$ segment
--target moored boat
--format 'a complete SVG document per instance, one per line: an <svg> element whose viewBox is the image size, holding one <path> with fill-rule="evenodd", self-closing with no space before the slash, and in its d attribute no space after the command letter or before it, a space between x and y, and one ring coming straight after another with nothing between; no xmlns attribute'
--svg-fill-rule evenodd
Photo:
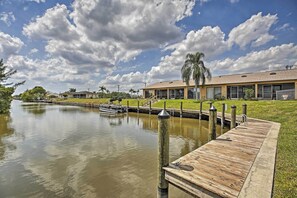
<svg viewBox="0 0 297 198"><path fill-rule="evenodd" d="M99 108L100 111L110 113L122 113L126 112L126 108L119 105L100 105Z"/></svg>

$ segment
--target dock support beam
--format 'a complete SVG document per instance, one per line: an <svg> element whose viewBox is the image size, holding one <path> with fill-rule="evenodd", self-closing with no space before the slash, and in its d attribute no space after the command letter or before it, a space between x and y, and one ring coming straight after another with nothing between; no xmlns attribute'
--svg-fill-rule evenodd
<svg viewBox="0 0 297 198"><path fill-rule="evenodd" d="M183 107L183 102L181 102L180 105L180 116L182 119Z"/></svg>
<svg viewBox="0 0 297 198"><path fill-rule="evenodd" d="M222 104L222 109L221 122L221 127L224 128L225 116L225 103Z"/></svg>
<svg viewBox="0 0 297 198"><path fill-rule="evenodd" d="M137 100L137 113L139 113L139 100Z"/></svg>
<svg viewBox="0 0 297 198"><path fill-rule="evenodd" d="M151 114L151 109L152 111L151 106L151 99L149 102L149 114Z"/></svg>
<svg viewBox="0 0 297 198"><path fill-rule="evenodd" d="M158 158L158 190L157 197L160 198L167 198L168 196L168 182L165 178L165 171L162 167L167 167L169 164L169 120L170 116L166 111L164 108L158 115L158 138L159 144L158 142L159 147Z"/></svg>
<svg viewBox="0 0 297 198"><path fill-rule="evenodd" d="M246 122L247 118L247 104L243 104L242 107L242 122Z"/></svg>
<svg viewBox="0 0 297 198"><path fill-rule="evenodd" d="M231 107L231 124L230 128L232 129L236 127L236 107L237 106L233 105Z"/></svg>
<svg viewBox="0 0 297 198"><path fill-rule="evenodd" d="M129 112L129 100L127 100L127 107L126 111Z"/></svg>
<svg viewBox="0 0 297 198"><path fill-rule="evenodd" d="M199 118L201 121L202 117L202 111L203 103L204 102L200 101L200 107Z"/></svg>
<svg viewBox="0 0 297 198"><path fill-rule="evenodd" d="M217 115L217 110L213 105L209 110L209 140L215 140L216 138L216 131Z"/></svg>

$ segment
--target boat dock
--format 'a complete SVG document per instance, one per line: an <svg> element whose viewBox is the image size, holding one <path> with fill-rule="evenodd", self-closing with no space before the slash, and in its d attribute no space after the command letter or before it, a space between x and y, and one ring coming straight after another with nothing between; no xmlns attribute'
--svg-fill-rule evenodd
<svg viewBox="0 0 297 198"><path fill-rule="evenodd" d="M165 167L165 177L167 181L190 194L199 197L259 197L263 198L272 196L273 183L278 132L280 128L280 124L256 119L249 119L248 123L239 125L222 135L199 148L171 163L169 167Z"/></svg>

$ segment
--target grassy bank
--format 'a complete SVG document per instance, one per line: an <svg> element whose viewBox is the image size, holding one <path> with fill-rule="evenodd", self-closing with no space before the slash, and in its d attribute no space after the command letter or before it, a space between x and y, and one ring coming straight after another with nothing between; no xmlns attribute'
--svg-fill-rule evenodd
<svg viewBox="0 0 297 198"><path fill-rule="evenodd" d="M74 98L70 98L68 99L64 99L62 100L60 99L57 101L62 102L79 103L99 104L105 104L109 102L109 100L108 98L90 99L84 99ZM127 105L127 101L129 101L129 106L137 106L138 100L138 99L123 99L121 103L123 105ZM140 106L141 106L146 103L147 100L145 99L139 99L139 102ZM118 101L116 101L112 103L114 104L118 104Z"/></svg>
<svg viewBox="0 0 297 198"><path fill-rule="evenodd" d="M297 197L297 149L296 143L297 139L297 101L248 101L228 100L223 101L215 101L214 105L220 112L222 107L222 103L226 103L228 107L227 112L230 113L231 105L237 105L237 114L241 114L242 104L246 103L248 106L248 117L250 117L262 119L281 123L281 127L278 140L276 171L274 187L274 197ZM183 101L183 109L199 109L199 104L193 100L167 100L166 103L167 108L180 108L180 102ZM163 101L159 101L152 106L154 107L163 107ZM208 110L209 106L208 102L203 102L203 110Z"/></svg>
<svg viewBox="0 0 297 198"><path fill-rule="evenodd" d="M221 112L222 104L223 103L227 104L227 113L230 113L231 105L237 105L237 114L241 114L242 104L246 103L248 106L248 117L256 118L273 121L281 123L281 127L278 142L276 173L274 187L274 197L297 197L297 156L296 158L297 148L296 144L297 138L297 101L250 101L228 100L223 101L214 101L213 105ZM167 100L166 103L166 107L179 109L181 101L183 102L183 109L199 109L200 104L194 100ZM68 99L62 101L69 102L92 103L97 104L107 103L109 99ZM128 100L130 106L137 106L137 99L126 99L122 101L122 105L126 105ZM156 107L163 108L164 99L160 101L155 103L151 106ZM203 110L208 110L209 106L208 102L203 102ZM144 99L140 99L140 104L141 106L147 101Z"/></svg>

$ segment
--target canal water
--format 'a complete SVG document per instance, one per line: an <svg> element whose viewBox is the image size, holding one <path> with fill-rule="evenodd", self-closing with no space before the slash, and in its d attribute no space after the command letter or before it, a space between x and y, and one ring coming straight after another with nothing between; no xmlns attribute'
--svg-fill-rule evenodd
<svg viewBox="0 0 297 198"><path fill-rule="evenodd" d="M115 117L100 113L98 110L79 107L42 104L24 103L13 101L10 115L0 115L0 197L113 197L156 197L157 187L157 158L158 138L157 134L158 122L156 115L131 113ZM175 160L202 145L208 141L208 122L194 119L178 118L171 117L170 122L170 161ZM190 197L189 195L170 185L170 197ZM223 132L218 126L218 135Z"/></svg>

